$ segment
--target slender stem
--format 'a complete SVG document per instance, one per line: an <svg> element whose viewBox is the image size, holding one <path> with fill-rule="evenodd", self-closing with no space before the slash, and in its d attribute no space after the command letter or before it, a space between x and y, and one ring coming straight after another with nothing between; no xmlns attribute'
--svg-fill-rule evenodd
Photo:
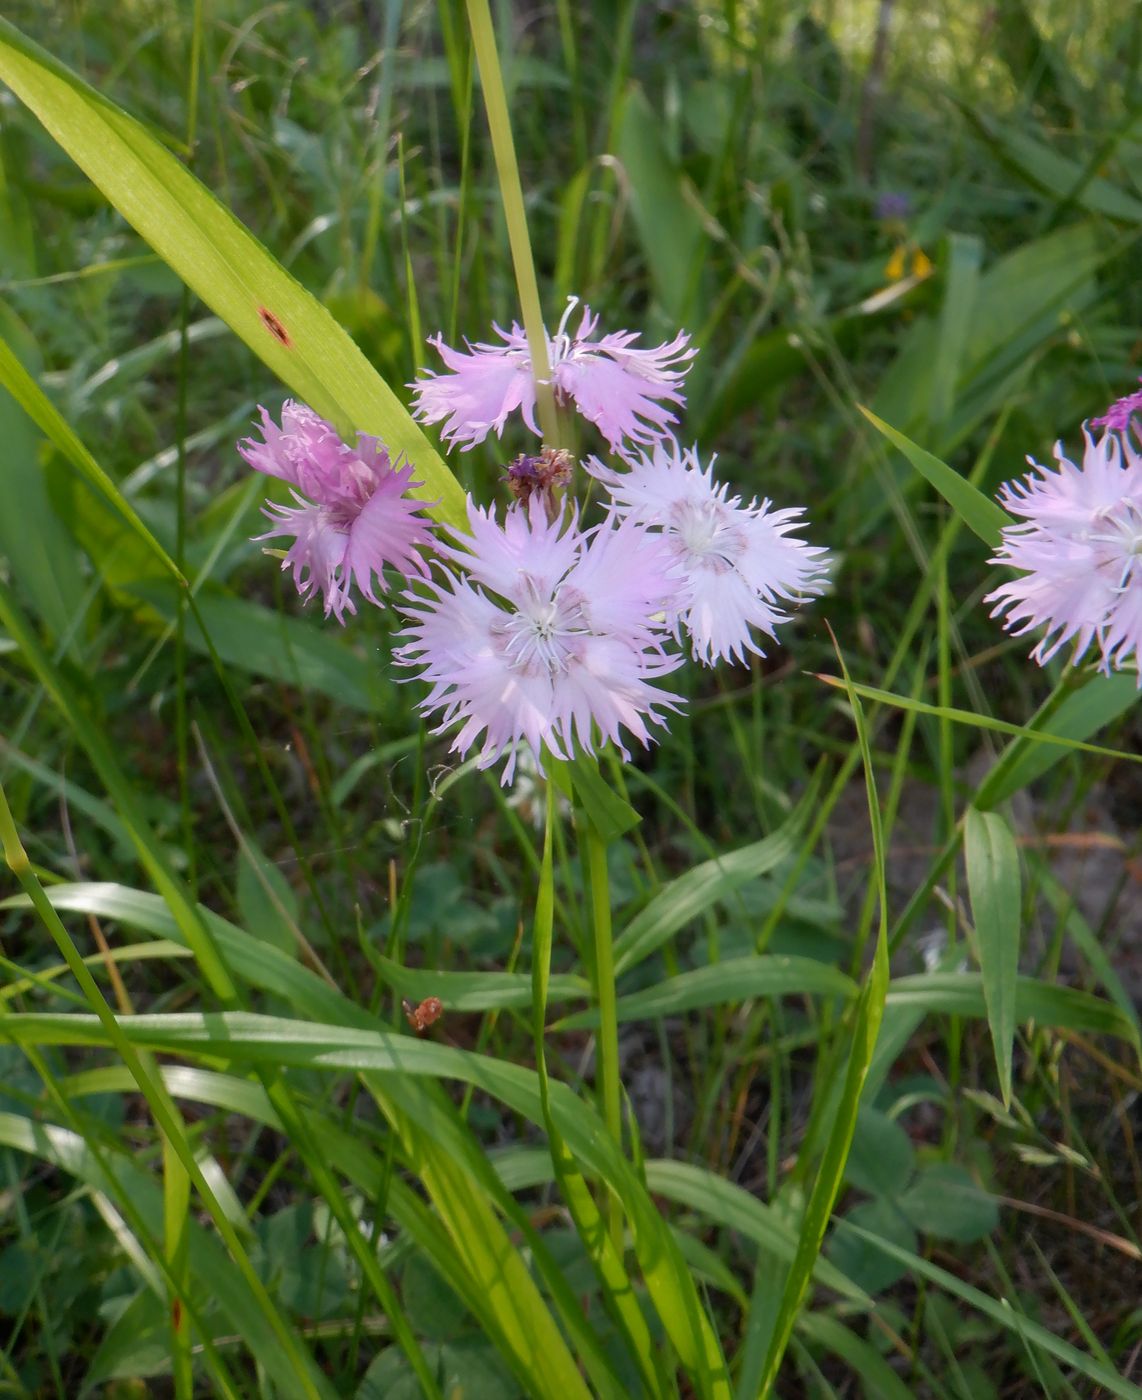
<svg viewBox="0 0 1142 1400"><path fill-rule="evenodd" d="M621 1100L618 1045L618 1030L610 896L606 844L586 818L582 825L590 888L591 920L594 937L593 973L595 982L595 995L600 1017L596 1046L600 1106L607 1129L622 1149ZM609 1227L616 1247L622 1248L622 1216L620 1203L612 1197L608 1211Z"/></svg>
<svg viewBox="0 0 1142 1400"><path fill-rule="evenodd" d="M546 443L556 446L558 435L547 339L526 218L526 213L502 75L488 0L466 0L469 22L481 80L519 298L536 387L538 417Z"/></svg>

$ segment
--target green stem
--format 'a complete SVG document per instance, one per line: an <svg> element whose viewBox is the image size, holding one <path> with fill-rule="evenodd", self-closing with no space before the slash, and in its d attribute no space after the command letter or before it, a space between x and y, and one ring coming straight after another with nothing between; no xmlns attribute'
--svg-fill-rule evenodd
<svg viewBox="0 0 1142 1400"><path fill-rule="evenodd" d="M587 818L583 823L583 839L587 862L591 905L591 920L594 938L593 970L596 1000L600 1017L596 1043L597 1079L601 1111L608 1131L622 1150L622 1129L618 1042L618 1028L610 896L606 844ZM608 1213L610 1231L617 1248L622 1248L622 1216L620 1203L612 1197Z"/></svg>
<svg viewBox="0 0 1142 1400"><path fill-rule="evenodd" d="M536 385L537 413L545 442L553 446L559 441L546 332L528 231L523 195L496 41L488 0L466 0L469 22L481 80L520 304Z"/></svg>

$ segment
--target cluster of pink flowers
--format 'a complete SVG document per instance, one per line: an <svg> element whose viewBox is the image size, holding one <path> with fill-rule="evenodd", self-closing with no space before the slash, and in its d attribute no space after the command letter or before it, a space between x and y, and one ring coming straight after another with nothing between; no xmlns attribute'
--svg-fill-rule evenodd
<svg viewBox="0 0 1142 1400"><path fill-rule="evenodd" d="M578 303L572 298L547 346L554 400L594 424L613 454L611 464L590 456L582 466L603 491L601 524L583 525L576 502L563 497L575 467L569 453L549 444L537 456L516 458L504 478L516 498L501 514L468 501L468 529L438 536L422 502L409 498L414 466L392 462L383 444L361 433L352 446L310 408L287 400L278 426L263 408L260 440L246 439L238 448L251 467L288 483L295 504L265 507L272 528L260 539L289 539L282 561L305 600L320 593L327 617L356 613L355 593L376 606L395 575L404 625L395 659L429 686L419 708L453 736L451 750L463 756L476 747L480 768L504 759L503 782L511 782L522 749L542 774L544 753L561 760L611 742L626 758L628 736L647 746L682 700L661 682L683 662L682 647L704 666L758 657L797 604L824 590L829 556L799 537L804 511L740 498L672 434L694 350L684 332L658 347L640 348L636 332L598 333L598 319L584 306L575 331L567 330ZM1029 462L1034 471L1001 489L1000 502L1013 517L991 562L1017 571L985 599L1015 636L1043 629L1031 657L1044 665L1070 642L1075 663L1096 646L1102 671L1133 667L1142 686L1142 519L1142 391L1135 391L1091 422L1081 467L1056 448L1057 471ZM513 413L536 435L537 382L524 332L515 322L497 346L481 342L457 352L433 337L446 371L426 371L412 387L414 415L466 450L502 432Z"/></svg>
<svg viewBox="0 0 1142 1400"><path fill-rule="evenodd" d="M538 457L517 459L506 476L517 498L501 514L468 501L468 530L436 535L421 503L407 498L414 467L393 464L381 443L362 434L351 447L312 409L287 401L279 429L262 409L262 441L247 439L239 449L252 467L289 483L296 505L269 505L270 538L293 538L283 559L304 599L321 592L327 616L356 611L351 590L377 605L389 571L403 581L398 607L405 621L396 658L429 686L420 711L437 719L437 732L455 729L451 749L462 756L477 747L479 768L505 759L502 781L511 782L522 746L542 773L545 753L560 760L610 742L626 757L628 736L645 746L682 700L660 683L683 663L682 645L705 665L763 655L758 634L773 638L795 603L822 592L827 576L827 553L797 537L803 511L740 499L671 434L693 348L685 332L655 348L640 348L632 331L597 336L598 320L586 306L571 333L572 299L547 347L555 401L594 424L619 464L610 467L594 456L584 467L605 490L601 523L584 526L577 505L561 496L572 467L568 454L548 445ZM515 323L497 345L478 343L458 352L433 338L446 372L427 372L412 386L414 414L424 423L442 423L444 439L467 450L503 429L514 412L536 436L537 385L525 334Z"/></svg>

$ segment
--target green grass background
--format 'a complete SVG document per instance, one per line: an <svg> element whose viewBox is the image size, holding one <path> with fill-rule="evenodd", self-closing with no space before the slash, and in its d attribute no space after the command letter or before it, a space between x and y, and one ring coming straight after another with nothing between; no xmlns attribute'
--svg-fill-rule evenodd
<svg viewBox="0 0 1142 1400"><path fill-rule="evenodd" d="M0 87L0 333L167 554L183 562L205 629L179 611L178 588L137 532L14 400L0 392L0 772L28 857L112 1005L171 1016L225 1006L238 1018L198 1050L181 1022L144 1035L134 1078L93 1029L71 977L16 893L0 914L0 1393L77 1394L420 1394L406 1340L444 1395L561 1393L517 1362L510 1327L542 1296L597 1393L718 1393L667 1320L634 1202L657 1201L743 1395L757 1394L787 1257L835 1105L850 1031L849 993L863 974L885 885L893 980L824 1259L780 1377L781 1395L1137 1394L1141 1314L1136 1000L1141 985L1140 782L1136 762L1014 741L988 721L1024 725L1061 681L1007 638L980 605L996 578L986 548L860 413L860 404L990 493L1126 391L1142 371L1142 10L1105 0L998 0L996 4L551 3L494 7L533 244L550 324L570 293L653 343L686 326L701 346L687 388L686 439L746 495L809 506L811 538L837 557L834 586L750 669L687 670L688 717L620 776L642 819L608 854L616 912L623 1080L638 1133L625 1198L639 1316L610 1313L543 1150L549 1124L508 1073L530 1067L530 919L540 878L538 794L456 767L388 664L393 616L364 612L343 632L306 610L250 538L264 488L233 450L260 402L277 408L284 387L236 336L192 296L14 98ZM461 5L16 2L5 13L18 28L136 117L185 162L346 329L389 386L434 362L423 337L439 329L452 342L519 314L493 164ZM569 838L554 853L553 1080L589 1086L593 1075L585 879ZM301 1025L354 1027L449 986L422 1068L396 1075L370 1039L325 1070ZM1132 678L1095 682L1055 696L1060 733L1136 757L1139 733ZM817 678L840 672L826 620L859 687L886 846L872 840L851 696ZM507 457L527 444L507 438L451 460L462 484L489 499ZM984 985L973 973L994 927L1019 929L1022 982L1009 971ZM1010 1104L989 1034L997 987L1014 1026ZM568 1149L592 1182L623 1170L592 1159L565 1104ZM988 875L985 816L998 811L1012 851ZM166 1292L183 1290L191 1321L172 1349ZM497 1240L518 1246L499 1303L492 1268ZM211 976L210 947L222 948L238 990ZM965 808L985 826L968 826L968 869L955 856ZM228 1220L238 1245L224 1255L213 1229ZM167 1089L182 1118L158 1133ZM883 217L883 196L906 199L907 213ZM503 1184L470 1185L495 1161ZM661 1350L657 1379L637 1359Z"/></svg>

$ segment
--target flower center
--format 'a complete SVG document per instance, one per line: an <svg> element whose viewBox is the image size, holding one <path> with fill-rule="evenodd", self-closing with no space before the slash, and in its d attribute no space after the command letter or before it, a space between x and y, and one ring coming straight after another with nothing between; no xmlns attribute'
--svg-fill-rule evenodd
<svg viewBox="0 0 1142 1400"><path fill-rule="evenodd" d="M740 531L727 521L727 511L716 501L682 502L674 505L672 523L673 531L692 563L705 565L720 573L733 568L741 554L744 543Z"/></svg>
<svg viewBox="0 0 1142 1400"><path fill-rule="evenodd" d="M1112 508L1102 513L1102 522L1110 528L1105 532L1091 533L1086 536L1090 541L1112 546L1107 563L1121 562L1121 572L1114 592L1125 593L1132 583L1142 578L1142 503L1127 499L1119 502Z"/></svg>
<svg viewBox="0 0 1142 1400"><path fill-rule="evenodd" d="M523 575L516 612L502 624L501 631L507 637L505 650L512 666L526 673L545 671L552 676L565 672L579 650L578 638L588 635L590 630L584 598L575 588L558 586L552 591L540 588L531 576Z"/></svg>

